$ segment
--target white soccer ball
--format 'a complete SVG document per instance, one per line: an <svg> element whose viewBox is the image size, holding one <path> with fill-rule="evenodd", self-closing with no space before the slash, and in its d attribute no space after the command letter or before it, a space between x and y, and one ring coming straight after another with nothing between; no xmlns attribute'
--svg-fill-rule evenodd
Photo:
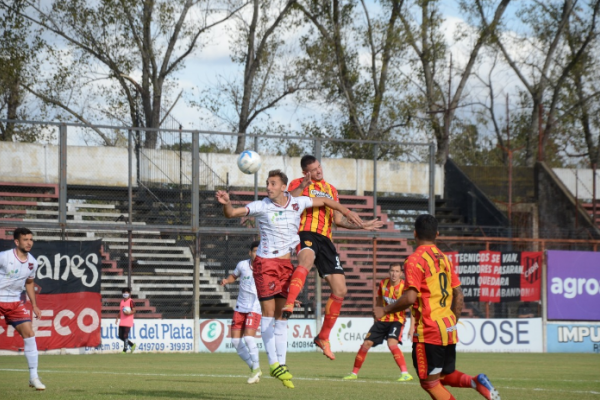
<svg viewBox="0 0 600 400"><path fill-rule="evenodd" d="M261 168L262 160L259 154L253 151L249 150L245 150L238 156L237 163L238 167L243 173L248 174L254 174Z"/></svg>
<svg viewBox="0 0 600 400"><path fill-rule="evenodd" d="M129 307L123 307L123 312L131 312L131 308Z"/></svg>

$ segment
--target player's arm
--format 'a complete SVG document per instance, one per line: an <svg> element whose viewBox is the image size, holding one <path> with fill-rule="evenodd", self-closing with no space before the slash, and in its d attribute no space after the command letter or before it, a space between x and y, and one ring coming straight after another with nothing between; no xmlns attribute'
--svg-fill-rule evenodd
<svg viewBox="0 0 600 400"><path fill-rule="evenodd" d="M237 280L237 276L233 275L235 274L231 274L226 278L222 279L222 280L220 283L221 286L225 286L226 285L234 282Z"/></svg>
<svg viewBox="0 0 600 400"><path fill-rule="evenodd" d="M27 279L25 283L26 292L29 298L32 305L32 308L36 318L39 319L41 316L41 312L37 305L35 290L34 279Z"/></svg>
<svg viewBox="0 0 600 400"><path fill-rule="evenodd" d="M383 226L383 224L378 218L371 220L362 222L362 226L351 223L341 212L335 211L334 214L334 224L338 227L349 229L362 229L371 231L375 231Z"/></svg>
<svg viewBox="0 0 600 400"><path fill-rule="evenodd" d="M453 297L451 307L451 311L455 314L456 318L457 322L458 321L461 315L464 305L464 295L462 290L460 286L456 287L455 286L452 290Z"/></svg>
<svg viewBox="0 0 600 400"><path fill-rule="evenodd" d="M301 196L305 188L309 186L311 183L311 176L310 172L307 172L304 177L299 186L293 189L289 190L289 192L293 197L297 197Z"/></svg>
<svg viewBox="0 0 600 400"><path fill-rule="evenodd" d="M248 211L246 207L242 207L234 208L231 203L229 196L229 194L225 191L220 190L216 192L216 198L219 203L223 205L223 213L226 218L230 218L243 217L247 215Z"/></svg>
<svg viewBox="0 0 600 400"><path fill-rule="evenodd" d="M337 202L333 200L325 198L312 198L313 207L320 207L325 206L337 211L341 212L346 219L351 223L356 225L359 229L363 223L361 218L354 212Z"/></svg>
<svg viewBox="0 0 600 400"><path fill-rule="evenodd" d="M386 314L397 313L395 312L403 311L410 306L416 301L418 294L417 290L413 287L409 287L399 299L395 302L388 305L384 307L375 307L374 312L375 318L380 319Z"/></svg>

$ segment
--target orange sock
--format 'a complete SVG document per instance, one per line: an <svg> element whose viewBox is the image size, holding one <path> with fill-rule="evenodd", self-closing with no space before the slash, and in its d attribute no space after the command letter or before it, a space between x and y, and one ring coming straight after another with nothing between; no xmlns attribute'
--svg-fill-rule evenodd
<svg viewBox="0 0 600 400"><path fill-rule="evenodd" d="M474 388L475 385L473 381L473 377L456 370L454 372L441 378L441 383L446 386L465 388Z"/></svg>
<svg viewBox="0 0 600 400"><path fill-rule="evenodd" d="M325 310L325 314L322 328L318 336L321 340L329 340L330 333L336 321L339 316L341 308L343 302L343 298L331 294L326 305Z"/></svg>
<svg viewBox="0 0 600 400"><path fill-rule="evenodd" d="M407 367L406 366L405 359L401 350L398 346L399 345L394 345L389 347L393 355L394 359L399 367L402 373L408 372L407 371Z"/></svg>
<svg viewBox="0 0 600 400"><path fill-rule="evenodd" d="M302 290L306 280L309 270L303 266L299 265L293 272L289 288L286 304L293 304Z"/></svg>
<svg viewBox="0 0 600 400"><path fill-rule="evenodd" d="M368 348L363 345L362 344L355 358L353 373L357 375L363 363L366 358L369 348Z"/></svg>
<svg viewBox="0 0 600 400"><path fill-rule="evenodd" d="M440 380L430 381L425 381L421 380L420 384L425 391L429 394L432 399L437 400L456 400L450 392L449 392L441 385Z"/></svg>

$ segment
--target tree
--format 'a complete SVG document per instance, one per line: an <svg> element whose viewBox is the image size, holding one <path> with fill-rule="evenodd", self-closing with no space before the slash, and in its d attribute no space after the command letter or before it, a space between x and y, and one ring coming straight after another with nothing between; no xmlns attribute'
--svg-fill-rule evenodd
<svg viewBox="0 0 600 400"><path fill-rule="evenodd" d="M57 0L44 7L35 1L27 1L28 10L22 12L17 10L18 14L54 34L66 44L66 49L55 48L55 74L47 82L63 81L70 87L70 91L56 92L56 85L48 85L44 88L27 87L30 91L45 101L63 109L72 116L85 123L89 123L86 112L75 108L82 102L73 101L71 96L80 94L83 87L89 87L102 97L101 113L118 115L126 106L132 125L158 129L163 118L162 109L165 92L174 82L174 75L182 66L185 60L197 49L204 34L213 27L231 18L245 3L234 0L146 0L142 1L124 0L105 0L94 2L79 0L61 1ZM157 132L147 130L144 144L145 148L155 148L157 143ZM4 9L16 10L11 4L1 0L0 4ZM99 85L99 79L109 80L110 85ZM106 143L111 139L97 129ZM142 118L138 119L138 96ZM69 62L64 62L64 57L68 57ZM131 77L140 74L137 80Z"/></svg>

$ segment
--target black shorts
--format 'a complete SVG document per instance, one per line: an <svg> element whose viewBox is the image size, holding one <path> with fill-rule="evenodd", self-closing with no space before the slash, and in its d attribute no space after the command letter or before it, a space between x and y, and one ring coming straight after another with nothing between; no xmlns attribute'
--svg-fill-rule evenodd
<svg viewBox="0 0 600 400"><path fill-rule="evenodd" d="M315 254L315 259L314 263L321 278L333 274L344 274L337 251L331 240L325 236L316 233L301 231L299 234L300 240L299 249L297 250L298 254L302 249L309 248L313 250Z"/></svg>
<svg viewBox="0 0 600 400"><path fill-rule="evenodd" d="M118 331L118 335L120 339L124 341L128 340L128 338L130 331L131 327L119 326Z"/></svg>
<svg viewBox="0 0 600 400"><path fill-rule="evenodd" d="M423 343L413 343L413 349L412 353L413 365L417 371L420 379L426 379L429 375L433 375L439 373L446 375L450 374L455 371L456 353L456 344L446 346Z"/></svg>
<svg viewBox="0 0 600 400"><path fill-rule="evenodd" d="M383 341L391 338L397 340L401 344L403 325L398 321L384 322L380 321L376 321L370 329L365 339L374 342L373 348L383 343Z"/></svg>

